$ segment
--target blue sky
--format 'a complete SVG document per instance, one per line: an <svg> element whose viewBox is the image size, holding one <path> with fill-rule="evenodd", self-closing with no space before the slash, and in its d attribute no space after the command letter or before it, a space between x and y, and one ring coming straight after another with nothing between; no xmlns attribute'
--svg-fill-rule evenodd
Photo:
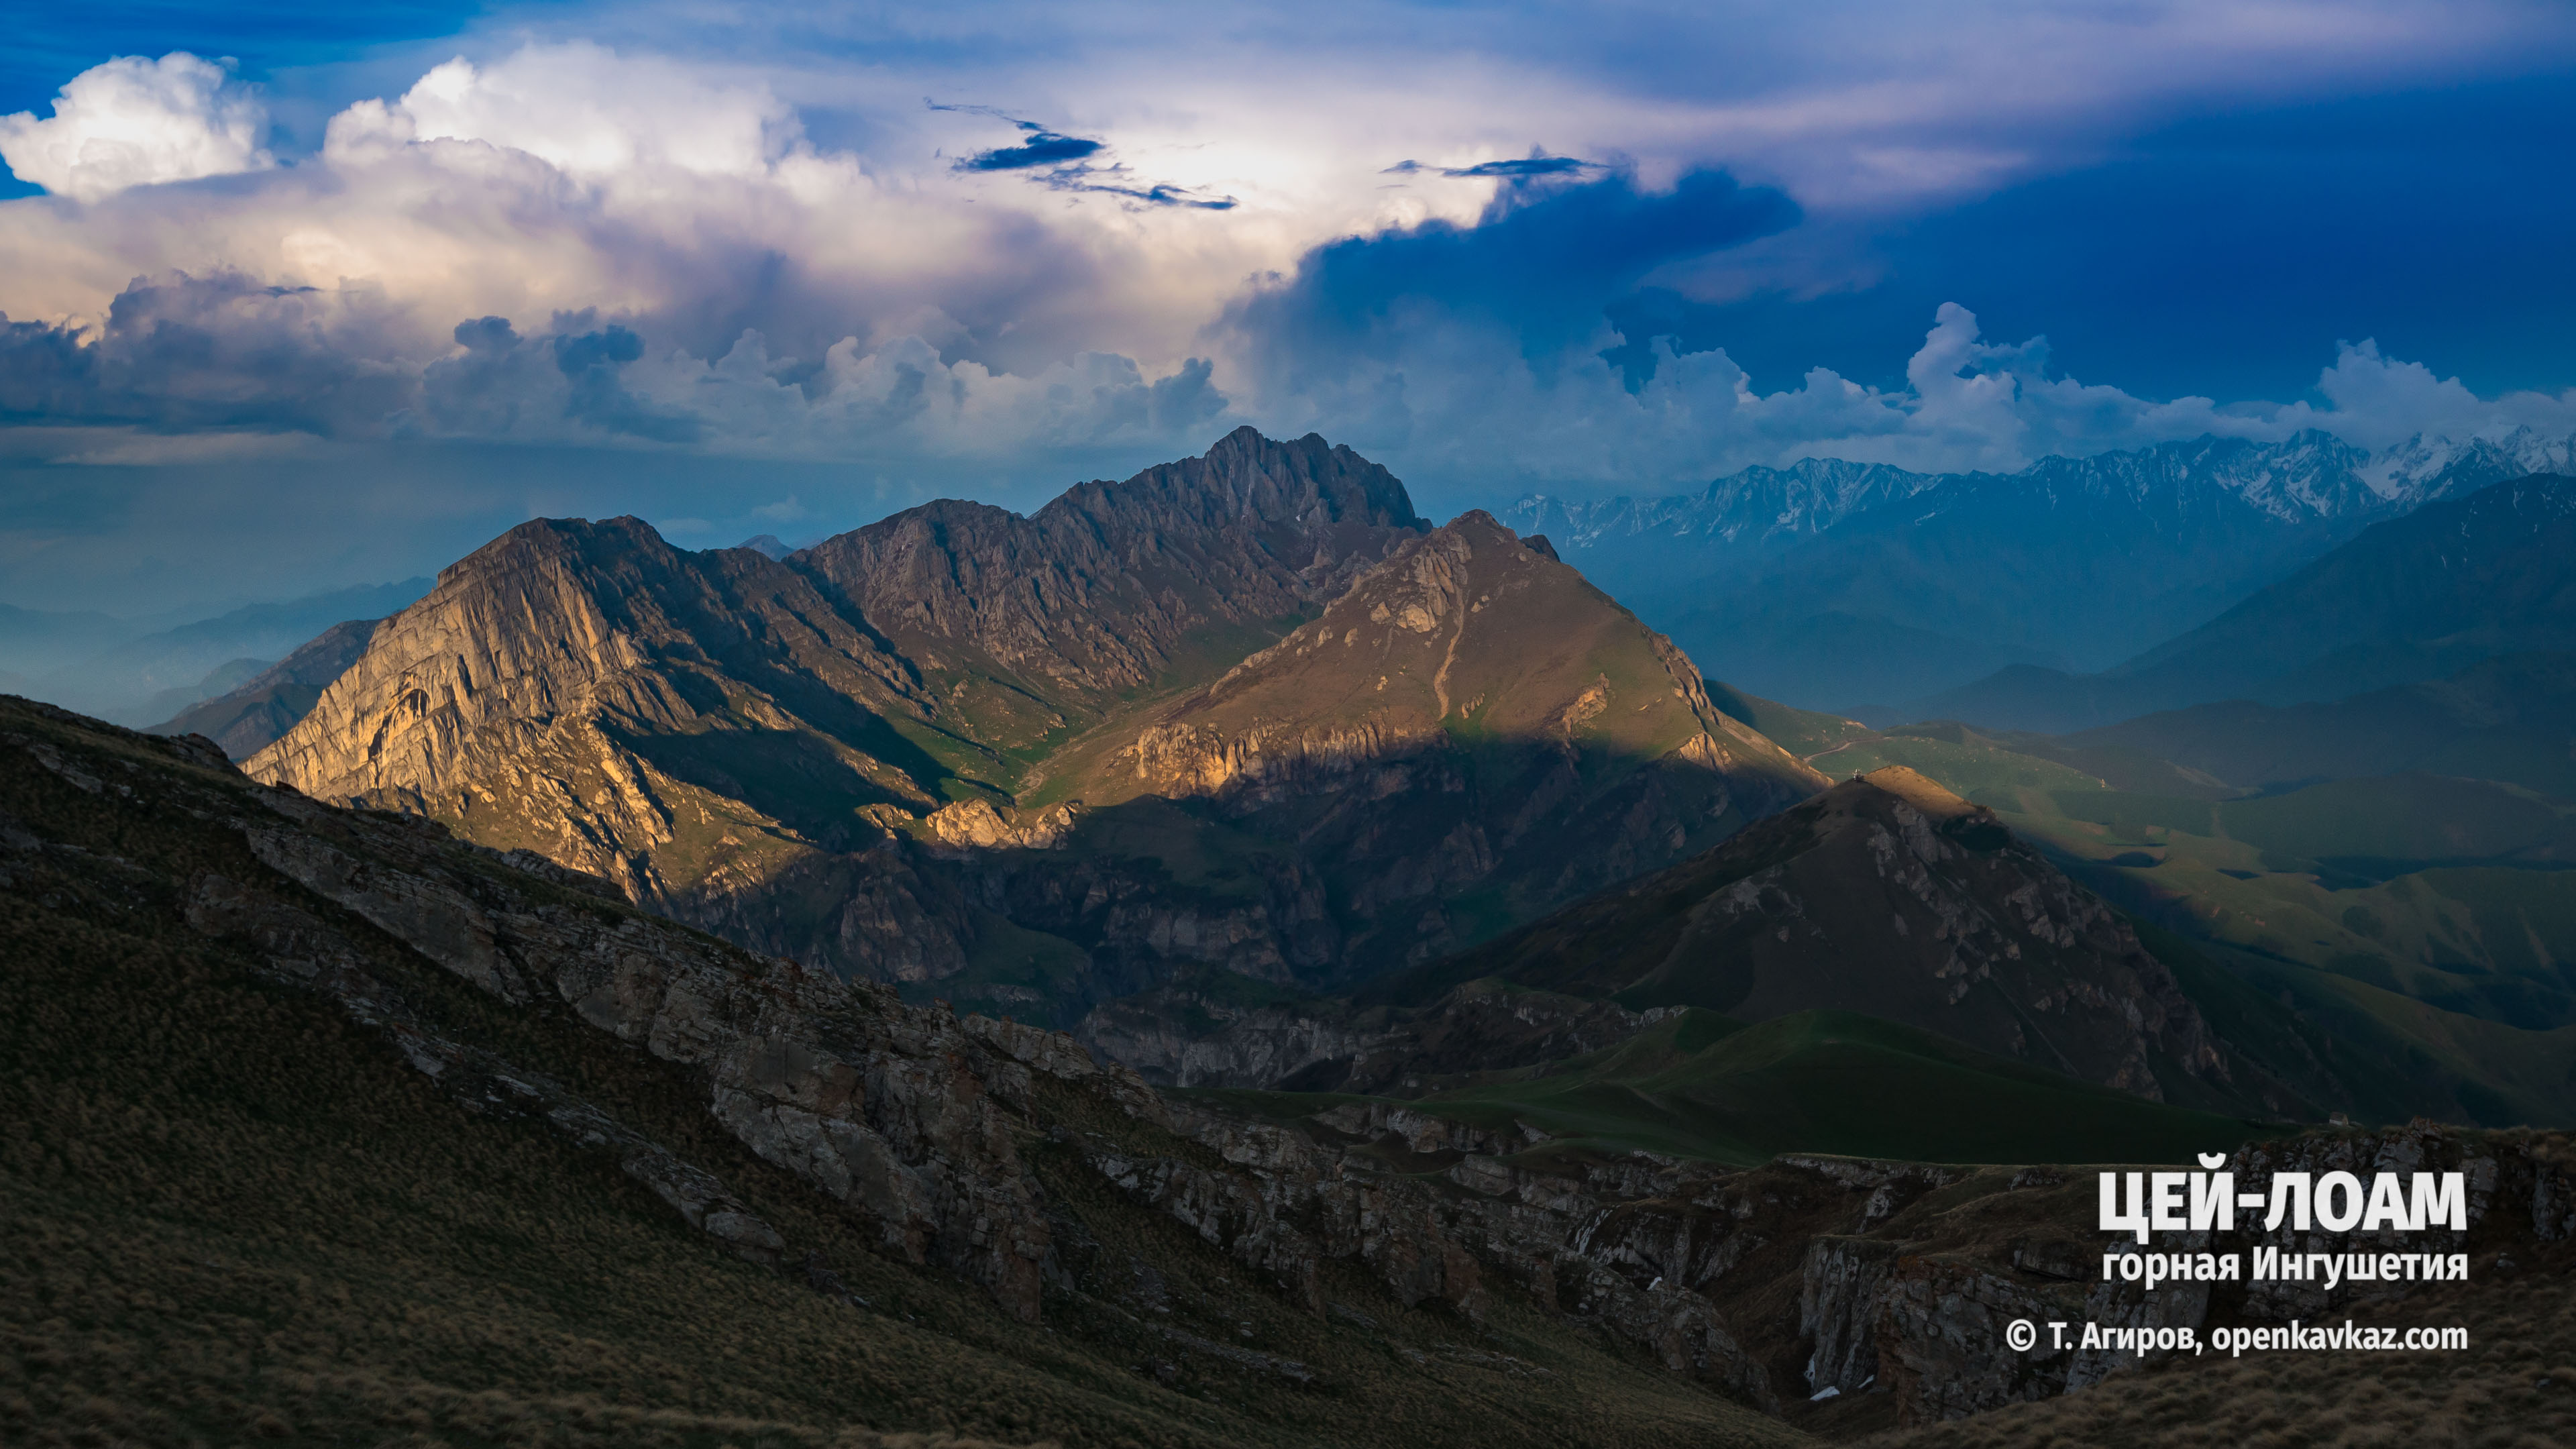
<svg viewBox="0 0 2576 1449"><path fill-rule="evenodd" d="M1083 6L674 4L85 6L36 14L0 59L0 603L141 611L229 603L427 571L532 512L639 513L691 547L843 528L942 492L1028 507L1070 482L1197 451L1234 424L1323 433L1384 458L1435 511L1554 493L1669 492L1748 464L1830 455L1959 469L2220 432L2268 438L2319 425L2376 448L2424 435L2576 430L2576 298L2563 242L2576 218L2576 21L2562 5L2353 3Z"/></svg>

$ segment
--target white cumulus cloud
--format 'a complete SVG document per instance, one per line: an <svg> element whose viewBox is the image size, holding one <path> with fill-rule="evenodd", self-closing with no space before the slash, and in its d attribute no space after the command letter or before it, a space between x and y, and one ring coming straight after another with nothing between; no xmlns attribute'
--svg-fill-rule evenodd
<svg viewBox="0 0 2576 1449"><path fill-rule="evenodd" d="M459 57L434 67L396 101L364 100L332 119L324 154L346 160L411 142L464 141L523 151L572 176L594 178L655 166L706 175L760 176L798 134L791 110L762 86L731 86L705 80L680 63L657 57L621 57L600 45L580 42L528 46L485 68Z"/></svg>
<svg viewBox="0 0 2576 1449"><path fill-rule="evenodd" d="M261 144L268 119L257 98L222 66L184 52L172 52L157 60L136 56L115 58L79 74L61 89L49 120L25 111L0 118L0 156L19 179L86 202L132 187L259 170L276 164Z"/></svg>

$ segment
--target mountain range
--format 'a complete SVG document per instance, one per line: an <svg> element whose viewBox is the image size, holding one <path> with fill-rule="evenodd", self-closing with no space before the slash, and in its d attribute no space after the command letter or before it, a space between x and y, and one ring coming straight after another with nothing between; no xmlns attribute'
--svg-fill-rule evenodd
<svg viewBox="0 0 2576 1449"><path fill-rule="evenodd" d="M2565 564L2576 544L2576 478L2539 475L2493 485L2377 524L2279 582L2258 590L2214 619L2098 674L2078 675L2027 666L2011 668L1918 703L1912 713L2008 728L2066 732L2199 703L2244 699L2275 705L2327 700L2442 677L2483 659L2511 653L2576 649L2576 584Z"/></svg>
<svg viewBox="0 0 2576 1449"><path fill-rule="evenodd" d="M2565 1134L2408 1127L2298 1134L2086 1083L1890 1020L1804 1006L1788 954L1752 973L1785 1013L1752 1025L1696 1005L1621 1006L1634 991L1732 994L1726 956L1694 949L1782 906L1837 934L1822 965L1875 941L1953 938L1962 950L1908 960L1971 986L1973 1031L2001 1024L1973 995L2064 989L2056 1046L2134 1064L2118 972L2168 998L2145 1055L2242 1071L2131 934L1988 814L1900 770L1848 783L1659 877L1593 897L1459 961L1390 978L1401 997L1483 969L1485 1021L1542 1025L1561 1002L1609 1033L1420 1097L1305 1091L1163 1093L1063 1036L750 952L635 908L614 885L533 854L482 848L415 814L336 806L245 778L203 737L145 737L25 701L0 701L0 908L15 968L0 979L11 1133L0 1148L13 1421L225 1442L406 1433L588 1444L754 1439L894 1449L916 1432L1197 1444L1807 1444L1892 1427L2003 1435L2064 1396L2117 1416L2137 1353L2013 1354L1985 1318L2095 1312L2147 1327L2439 1313L2496 1334L2529 1308L2504 1269L2441 1289L2156 1292L2092 1278L2100 1246L2091 1173L2027 1163L2031 1146L2133 1145L2154 1161L2217 1150L2250 1191L2273 1173L2391 1160L2475 1176L2468 1229L2430 1245L2557 1274L2571 1233ZM1797 1143L1871 1141L1958 1149L1948 1164L1820 1154ZM2501 1392L2518 1359L2452 1365L2443 1383ZM2287 1245L2247 1217L2206 1250ZM2368 1248L2367 1236L2307 1234L2301 1249ZM1876 927L1855 886L1912 924ZM2050 945L2053 973L2011 948Z"/></svg>
<svg viewBox="0 0 2576 1449"><path fill-rule="evenodd" d="M2379 670L2376 689L2329 699L2196 704L2063 735L1952 720L1879 728L1714 679L1538 536L1474 511L1434 527L1392 475L1346 448L1240 430L1195 458L1076 487L1030 515L942 500L803 548L675 549L639 519L535 519L463 559L388 617L345 619L153 737L25 701L0 701L0 910L19 969L0 982L14 1062L0 1188L30 1250L0 1259L21 1378L0 1413L110 1425L127 1438L353 1436L390 1421L469 1440L878 1443L892 1431L1173 1443L1800 1443L2126 1391L2121 1353L2011 1354L1990 1315L2185 1326L2418 1310L2320 1286L2162 1294L2099 1278L2092 1162L2225 1154L2244 1181L2371 1158L2483 1173L2460 1251L2564 1266L2565 1135L2515 1125L2576 1121L2568 647L2554 635L2567 480L2510 480L2365 525L2152 665L2221 685ZM2131 500L2238 466L2231 502L2173 512L2180 530L2274 509L2339 529L2371 506L2313 449L2304 474L2213 444ZM1790 547L1901 536L1887 521L1951 485L1810 470L1875 501ZM1993 522L2035 495L1990 480L1952 515ZM2451 1308L2491 1330L2503 1291L2482 1278ZM2032 486L2100 502L2108 466Z"/></svg>
<svg viewBox="0 0 2576 1449"><path fill-rule="evenodd" d="M1575 561L1668 632L1705 667L1758 693L1817 708L1886 710L2011 666L2099 670L2195 627L2375 523L2507 479L2569 466L2573 441L2522 431L2498 440L2418 439L2375 454L2313 431L2273 445L2212 437L2084 458L2047 457L2016 473L1918 474L1886 466L1808 459L1786 469L1748 468L1689 496L1580 503L1528 495L1505 514L1520 529L1547 532Z"/></svg>
<svg viewBox="0 0 2576 1449"><path fill-rule="evenodd" d="M325 630L344 621L382 617L422 596L430 580L417 579L331 590L288 601L245 605L211 617L179 622L126 620L95 613L53 613L0 606L0 683L64 705L138 727L160 724L201 701L231 693Z"/></svg>
<svg viewBox="0 0 2576 1449"><path fill-rule="evenodd" d="M1478 513L1433 530L1386 471L1317 438L1277 444L1242 429L1198 459L1075 489L1027 518L982 505L935 502L777 560L747 549L686 553L633 519L528 523L446 571L425 599L372 630L364 651L248 769L316 796L416 811L497 848L527 848L616 881L632 898L762 949L1051 1021L1202 968L1319 985L1425 959L1628 874L1672 861L1822 786L1822 778L1712 702L1686 658L1559 560Z"/></svg>
<svg viewBox="0 0 2576 1449"><path fill-rule="evenodd" d="M2332 717L2352 743L2311 776L2436 770L2549 789L2560 713L2548 655L2275 720L2241 706L2060 738L1947 736L2050 785L2049 804L1995 793L1934 736L1870 737L1864 727L1705 680L1684 654L1566 566L1545 539L1473 512L1436 529L1414 513L1401 484L1352 452L1238 431L1201 458L1081 487L1029 517L942 501L774 559L752 548L689 553L634 520L538 520L450 568L419 605L377 625L344 626L262 683L204 709L207 726L229 726L234 750L290 725L246 761L314 796L438 819L488 847L529 851L614 881L631 899L760 950L1075 1030L1164 1080L1264 1086L1313 1078L1333 1041L1387 1064L1426 1031L1533 1065L1614 1041L1595 1008L1544 1012L1545 1051L1490 1027L1429 1026L1453 1006L1481 1022L1488 979L1634 1013L1663 1005L1751 1015L1858 1009L2008 1059L2154 1098L2293 1117L2354 1090L2339 1066L2261 1007L2235 1034L2200 1027L2112 1053L2054 1045L2073 999L2045 982L2089 980L2115 1018L2196 1021L2194 997L2121 928L2064 958L2035 937L2012 960L2048 964L1991 1000L1990 1020L1903 1004L1990 959L1959 922L2014 919L2003 901L2080 888L2029 880L1954 886L1919 929L1841 899L1866 873L1861 844L1905 833L1870 811L1792 850L1803 815L1780 813L1827 784L1816 765L1920 767L1912 816L1937 822L2003 810L2049 846L2087 819L2217 810L2272 870L2317 859L2367 879L2463 861L2555 862L2566 848L2549 810L2479 793L2497 786L2354 786L2346 824L2309 828L2309 800L2230 804L2231 796L2310 783L2280 776ZM2463 632L2416 594L2550 618L2544 599L2493 601L2508 574L2545 590L2561 490L2547 479L2509 483L2377 526L2210 628L2225 643L2428 622ZM1714 871L1770 905L1736 920L1744 940L1694 949L1796 989L1569 982L1478 964L1477 945L1658 870ZM2554 1025L2554 997L2464 995L2452 978L2364 974L2481 1016ZM1299 1003L1354 989L1410 1014L1394 1038ZM2558 1111L2556 1089L2468 1074L2458 1091ZM2068 861L2129 908L2171 921L2160 884L2145 895L2082 858ZM2505 562L2387 566L2428 538ZM2239 489L2281 510L2340 499L2311 482ZM1437 968L1461 1001L1398 998L1383 983ZM2450 1066L2398 1093L2452 1101ZM2234 864L2206 876L2201 895L2228 895ZM2405 583L2365 609L2343 597Z"/></svg>

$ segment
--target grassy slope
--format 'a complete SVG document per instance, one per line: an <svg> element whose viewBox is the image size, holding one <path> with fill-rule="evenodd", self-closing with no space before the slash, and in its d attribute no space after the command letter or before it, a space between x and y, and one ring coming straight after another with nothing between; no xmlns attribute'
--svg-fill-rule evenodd
<svg viewBox="0 0 2576 1449"><path fill-rule="evenodd" d="M869 1231L732 1142L689 1077L549 1009L511 1009L420 963L348 916L333 916L441 1028L530 1063L717 1174L801 1250L810 1248L872 1307L856 1310L726 1254L619 1172L537 1123L473 1117L322 999L273 984L178 920L179 887L200 869L260 878L238 836L191 818L79 792L0 739L0 822L84 847L0 853L0 943L0 1441L177 1445L274 1440L408 1446L874 1444L877 1431L1094 1445L1780 1442L1785 1430L1566 1329L1508 1292L1480 1329L1439 1311L1409 1311L1354 1274L1330 1289L1376 1322L1366 1330L1297 1313L1179 1225L1119 1201L1067 1144L1028 1142L1030 1166L1071 1223L1061 1240L1088 1288L1151 1273L1168 1289L1168 1318L1059 1286L1041 1330L1010 1323L970 1286L875 1254ZM1307 1363L1320 1382L1301 1388L1178 1343L1163 1327ZM74 736L13 708L4 724L167 770L164 747L132 737ZM1141 1132L1135 1123L1066 1120L1076 1131Z"/></svg>
<svg viewBox="0 0 2576 1449"><path fill-rule="evenodd" d="M2157 713L2068 737L2061 746L2115 745L2184 762L2244 787L2265 787L2327 778L2372 777L2407 771L2507 781L2562 799L2576 798L2576 754L2571 754L2569 720L2576 717L2576 655L2531 653L2492 658L2444 679L2326 702L2277 707L2237 700Z"/></svg>
<svg viewBox="0 0 2576 1449"><path fill-rule="evenodd" d="M2078 766L2122 763L2073 751L2046 759L1972 730L1922 725L1849 743L1820 763L1840 771L1904 763L1995 809L2016 831L2045 844L2080 880L2171 932L2156 948L2226 1035L2329 1106L2373 1120L2400 1120L2419 1112L2458 1122L2576 1122L2576 983L2561 964L2576 959L2576 890L2556 864L2568 857L2569 807L2503 784L2423 775L2336 782L2254 799L2196 798L2152 761L2110 781L2155 788L2116 790ZM2429 859L2516 859L2515 865L2429 865ZM2196 976L2178 954L2203 951Z"/></svg>
<svg viewBox="0 0 2576 1449"><path fill-rule="evenodd" d="M1800 709L1743 692L1713 679L1706 684L1711 700L1721 711L1764 734L1794 754L1809 758L1831 747L1872 733L1866 725L1834 714Z"/></svg>
<svg viewBox="0 0 2576 1449"><path fill-rule="evenodd" d="M1611 1050L1497 1081L1437 1093L1408 1103L1416 1110L1491 1127L1525 1123L1552 1135L1539 1153L1641 1151L1749 1166L1790 1151L1964 1163L2186 1160L2191 1154L2233 1147L2264 1130L2236 1118L2157 1104L1963 1047L1939 1035L1848 1012L1804 1011L1750 1026L1714 1013L1686 1008ZM1272 1115L1299 1115L1331 1105L1323 1096L1225 1094Z"/></svg>

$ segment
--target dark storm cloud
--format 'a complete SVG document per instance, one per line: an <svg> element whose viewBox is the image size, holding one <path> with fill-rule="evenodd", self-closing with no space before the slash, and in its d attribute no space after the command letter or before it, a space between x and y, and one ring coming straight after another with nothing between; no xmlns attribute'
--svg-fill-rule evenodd
<svg viewBox="0 0 2576 1449"><path fill-rule="evenodd" d="M413 385L412 370L370 354L371 319L352 313L345 301L309 288L270 286L229 271L200 276L181 273L133 283L112 302L104 326L94 332L64 326L0 321L0 414L27 421L127 424L164 432L209 428L332 433L370 428L407 405Z"/></svg>
<svg viewBox="0 0 2576 1449"><path fill-rule="evenodd" d="M956 163L956 169L963 171L1011 171L1063 165L1082 160L1104 150L1104 142L1051 132L1031 126L1030 138L1019 145L978 152Z"/></svg>
<svg viewBox="0 0 2576 1449"><path fill-rule="evenodd" d="M1145 183L1127 180L1130 174L1124 166L1101 168L1081 165L1058 168L1038 180L1052 189L1119 196L1142 204L1221 211L1233 209L1239 204L1233 196L1210 197L1198 194L1193 189L1164 183Z"/></svg>
<svg viewBox="0 0 2576 1449"><path fill-rule="evenodd" d="M1439 221L1334 242L1309 251L1290 280L1237 305L1230 319L1265 347L1308 358L1349 349L1403 307L1429 305L1448 314L1502 324L1518 334L1525 356L1552 353L1600 327L1605 306L1629 294L1655 269L1779 232L1797 223L1800 208L1779 190L1744 187L1722 172L1694 171L1665 192L1641 191L1634 176L1617 172L1589 182L1543 184L1522 179L1504 187L1472 227Z"/></svg>
<svg viewBox="0 0 2576 1449"><path fill-rule="evenodd" d="M1025 139L1017 145L976 152L954 163L953 169L962 172L999 172L1063 167L1083 161L1105 149L1103 141L1059 133L995 107L975 104L941 103L925 97L924 106L932 111L982 115L1007 123L1025 133Z"/></svg>
<svg viewBox="0 0 2576 1449"><path fill-rule="evenodd" d="M1602 164L1571 157L1555 157L1539 153L1527 158L1479 163L1464 167L1432 167L1411 158L1384 169L1380 174L1414 174L1429 172L1448 178L1493 179L1522 179L1580 174L1585 171L1607 169Z"/></svg>
<svg viewBox="0 0 2576 1449"><path fill-rule="evenodd" d="M976 152L954 163L952 169L961 173L1032 172L1028 179L1052 190L1110 195L1143 205L1219 211L1232 210L1238 203L1234 196L1207 196L1192 188L1169 183L1148 182L1134 176L1125 165L1094 166L1089 159L1106 151L1106 142L1059 133L991 106L941 103L924 98L930 110L984 115L1006 122L1027 134L1019 145Z"/></svg>
<svg viewBox="0 0 2576 1449"><path fill-rule="evenodd" d="M2045 332L2068 367L2113 374L2142 393L2294 397L2313 385L2320 354L2331 340L2373 337L2392 355L2425 360L2484 393L2570 385L2567 319L2576 316L2576 269L2566 265L2566 238L2576 231L2576 190L2563 182L2576 147L2576 84L2552 78L2303 103L2191 120L2141 136L2091 168L2030 180L1917 220L1865 243L1880 271L1871 285L1824 290L1760 288L1742 303L1674 310L1675 335L1705 339L1759 375L1780 376L1821 364L1870 383L1897 383L1892 364L1940 300L1969 300L2003 336Z"/></svg>
<svg viewBox="0 0 2576 1449"><path fill-rule="evenodd" d="M698 441L697 421L641 400L622 383L622 371L644 356L643 338L624 325L599 322L594 312L558 314L546 336L523 339L507 319L489 316L460 323L452 335L461 352L426 364L392 351L383 320L358 311L347 294L265 285L232 273L137 280L112 302L105 325L96 331L0 318L0 417L11 421L136 427L153 432L300 432L328 438L434 433L483 437L608 435L675 444Z"/></svg>
<svg viewBox="0 0 2576 1449"><path fill-rule="evenodd" d="M533 341L520 336L508 319L490 316L458 324L452 336L463 352L428 364L422 375L422 409L429 430L444 435L492 437L549 432L554 419L606 434L664 443L698 442L702 431L697 419L652 405L625 387L620 372L645 354L642 337L622 324L598 325L595 311L556 315L549 335Z"/></svg>

